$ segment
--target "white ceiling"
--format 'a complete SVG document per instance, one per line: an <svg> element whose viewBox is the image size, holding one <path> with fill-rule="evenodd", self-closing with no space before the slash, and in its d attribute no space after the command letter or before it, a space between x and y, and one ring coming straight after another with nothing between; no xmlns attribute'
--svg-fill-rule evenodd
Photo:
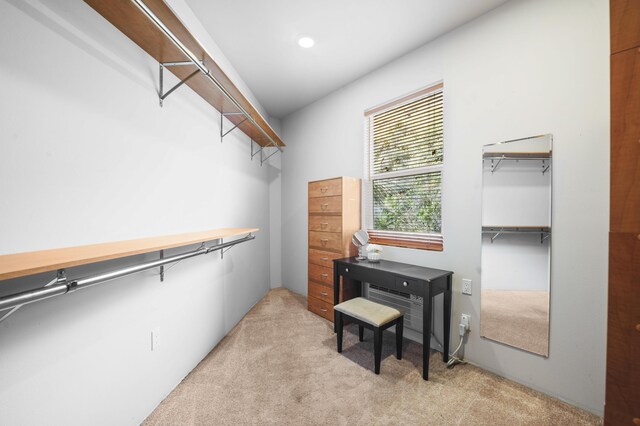
<svg viewBox="0 0 640 426"><path fill-rule="evenodd" d="M371 71L506 2L506 0L239 0L186 0L221 49L270 115L281 118ZM303 34L315 39L315 46L309 49L299 47L296 40Z"/></svg>

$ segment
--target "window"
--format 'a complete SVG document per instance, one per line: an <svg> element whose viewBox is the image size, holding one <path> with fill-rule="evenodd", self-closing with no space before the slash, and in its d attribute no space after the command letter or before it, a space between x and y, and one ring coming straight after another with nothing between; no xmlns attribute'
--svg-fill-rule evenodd
<svg viewBox="0 0 640 426"><path fill-rule="evenodd" d="M368 164L368 183L365 187L365 226L369 230L371 243L432 250L442 250L441 191L443 156L443 85L439 84L365 112L366 128L366 160Z"/></svg>

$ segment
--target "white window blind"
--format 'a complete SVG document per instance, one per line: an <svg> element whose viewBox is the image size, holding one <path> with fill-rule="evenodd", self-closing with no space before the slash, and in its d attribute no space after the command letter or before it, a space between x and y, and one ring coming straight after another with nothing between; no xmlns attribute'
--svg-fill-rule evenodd
<svg viewBox="0 0 640 426"><path fill-rule="evenodd" d="M365 223L373 243L437 250L442 250L441 195L444 133L443 128L443 85L439 84L365 112L366 128L366 144L367 183L364 188L364 209Z"/></svg>

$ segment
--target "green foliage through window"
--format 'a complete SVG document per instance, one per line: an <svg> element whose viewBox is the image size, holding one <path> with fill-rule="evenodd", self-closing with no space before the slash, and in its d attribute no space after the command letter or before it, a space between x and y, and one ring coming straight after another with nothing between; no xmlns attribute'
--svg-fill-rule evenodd
<svg viewBox="0 0 640 426"><path fill-rule="evenodd" d="M397 178L379 179L373 181L373 207L374 229L381 230L422 233L420 232L441 233L441 171Z"/></svg>

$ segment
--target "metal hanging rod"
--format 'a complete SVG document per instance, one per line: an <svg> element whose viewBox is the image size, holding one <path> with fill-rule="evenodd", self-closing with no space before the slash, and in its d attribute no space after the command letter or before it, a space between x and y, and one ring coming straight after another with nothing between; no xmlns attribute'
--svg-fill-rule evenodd
<svg viewBox="0 0 640 426"><path fill-rule="evenodd" d="M181 261L190 258L220 250L251 240L255 239L254 235L250 233L246 237L208 247L203 244L197 249L192 251L164 258L163 256L158 260L146 262L137 265L83 278L72 280L67 279L64 270L60 270L56 279L39 289L27 291L7 296L0 298L0 311L13 308L12 310L0 318L0 322L26 304L69 293L95 285L140 272L158 267L162 267L167 264Z"/></svg>
<svg viewBox="0 0 640 426"><path fill-rule="evenodd" d="M192 64L196 66L234 105L254 126L258 128L263 135L269 140L272 145L282 152L282 149L273 139L255 120L215 77L211 73L210 71L173 33L155 14L142 0L132 0L147 16L171 41L189 60Z"/></svg>

